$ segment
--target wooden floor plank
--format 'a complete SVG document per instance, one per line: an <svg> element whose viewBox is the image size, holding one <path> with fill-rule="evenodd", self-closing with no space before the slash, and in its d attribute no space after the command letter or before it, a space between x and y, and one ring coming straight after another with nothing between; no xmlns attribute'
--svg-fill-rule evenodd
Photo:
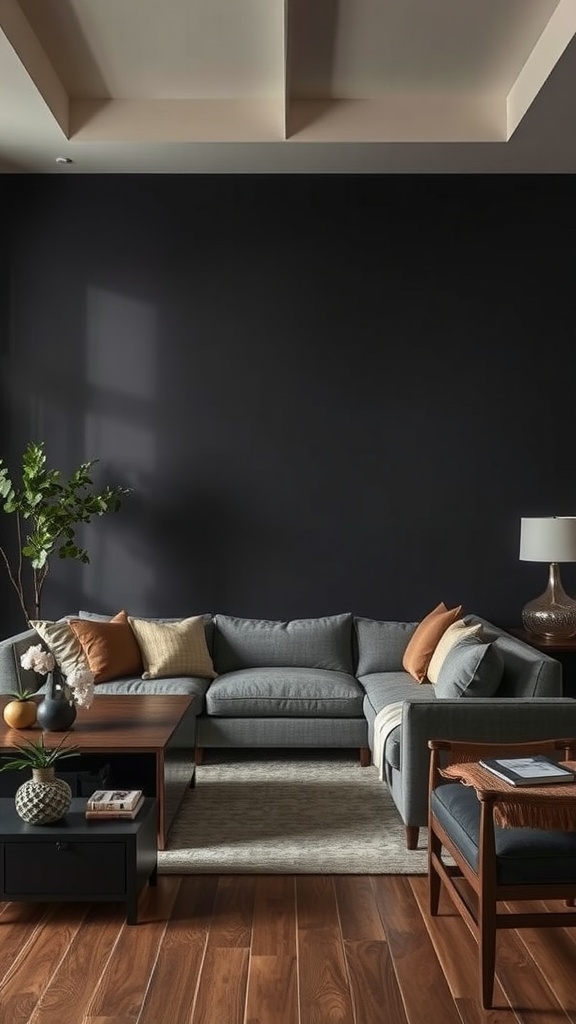
<svg viewBox="0 0 576 1024"><path fill-rule="evenodd" d="M107 1016L86 1016L82 1019L81 1024L133 1024L133 1017Z"/></svg>
<svg viewBox="0 0 576 1024"><path fill-rule="evenodd" d="M385 935L381 919L376 906L371 878L366 876L358 876L349 875L334 877L334 884L343 940L369 940L384 941Z"/></svg>
<svg viewBox="0 0 576 1024"><path fill-rule="evenodd" d="M173 908L172 916L164 933L163 939L143 1002L138 1024L158 1024L166 1019L167 1001L170 1007L170 1024L186 1024L190 1022L203 965L217 886L217 878L213 876L186 876L182 880Z"/></svg>
<svg viewBox="0 0 576 1024"><path fill-rule="evenodd" d="M33 944L36 932L43 929L49 922L55 911L55 907L49 905L29 903L19 904L12 903L3 905L3 911L0 921L0 987L5 983L17 967L18 963L26 958L29 950Z"/></svg>
<svg viewBox="0 0 576 1024"><path fill-rule="evenodd" d="M237 947L219 948L212 946L207 949L193 1012L189 1024L244 1024L249 955L248 949Z"/></svg>
<svg viewBox="0 0 576 1024"><path fill-rule="evenodd" d="M121 932L112 957L106 965L89 1007L88 1016L107 1018L120 1017L126 1021L136 1021L142 1007L142 993L146 991L168 924L182 880L177 876L159 876L157 887L147 888L139 908L139 922L137 926L124 927Z"/></svg>
<svg viewBox="0 0 576 1024"><path fill-rule="evenodd" d="M339 928L331 927L298 930L298 953L300 1012L301 1024L354 1024L354 1013L346 966Z"/></svg>
<svg viewBox="0 0 576 1024"><path fill-rule="evenodd" d="M39 910L40 924L34 928L26 949L26 956L18 960L13 971L9 971L0 987L0 1021L12 1024L28 1024L39 1001L46 994L54 974L68 951L86 916L87 908L84 904L67 904L52 909L48 915Z"/></svg>
<svg viewBox="0 0 576 1024"><path fill-rule="evenodd" d="M541 972L544 985L550 977L554 981L554 995L561 1005L568 1019L576 1024L576 985L575 981L576 963L576 929L552 928L545 927L540 929L536 928L524 928L518 931L518 936L534 963L534 969ZM520 903L511 903L506 906L511 910L516 912L539 913L545 905L539 902L524 901ZM547 905L558 912L564 909L560 900Z"/></svg>
<svg viewBox="0 0 576 1024"><path fill-rule="evenodd" d="M273 956L293 959L296 955L296 890L293 878L273 876L260 876L255 879L251 948L251 956Z"/></svg>
<svg viewBox="0 0 576 1024"><path fill-rule="evenodd" d="M255 876L229 875L220 877L217 885L215 902L208 937L208 948L248 948L250 944L254 902Z"/></svg>
<svg viewBox="0 0 576 1024"><path fill-rule="evenodd" d="M30 1018L29 1024L76 1024L87 1011L94 994L93 965L98 964L100 968L109 960L125 921L125 913L123 908L111 913L110 908L96 905L87 915L80 930L75 935Z"/></svg>
<svg viewBox="0 0 576 1024"><path fill-rule="evenodd" d="M330 926L339 927L339 920L334 883L331 876L297 876L296 881L296 907L298 927L307 930Z"/></svg>
<svg viewBox="0 0 576 1024"><path fill-rule="evenodd" d="M478 945L466 923L445 894L441 896L439 916L431 917L428 911L428 881L424 876L410 878L410 885L418 904L422 918L431 940L464 1024L500 1024L504 1019L516 1024L517 1018L513 1010L508 1007L508 1017L502 1017L506 1010L506 998L497 980L494 989L494 1002L501 1010L482 1010L480 1004L480 987Z"/></svg>
<svg viewBox="0 0 576 1024"><path fill-rule="evenodd" d="M297 961L295 955L251 955L250 962L245 1018L245 1024L299 1024Z"/></svg>
<svg viewBox="0 0 576 1024"><path fill-rule="evenodd" d="M462 1024L441 967L429 937L422 923L422 919L407 876L374 876L373 880L376 899L391 953L409 1024L421 1024L426 1021L430 1024Z"/></svg>
<svg viewBox="0 0 576 1024"><path fill-rule="evenodd" d="M515 1007L517 1015L522 1024L540 1024L544 1021L548 1024L567 1024L567 1016L551 989L543 983L543 978L521 940L518 932L504 930L499 933L497 940L496 974L510 1004Z"/></svg>
<svg viewBox="0 0 576 1024"><path fill-rule="evenodd" d="M387 941L361 940L359 941L345 941L344 945L355 1020L359 1024L382 1024L383 1006L388 1024L406 1024L407 1020Z"/></svg>

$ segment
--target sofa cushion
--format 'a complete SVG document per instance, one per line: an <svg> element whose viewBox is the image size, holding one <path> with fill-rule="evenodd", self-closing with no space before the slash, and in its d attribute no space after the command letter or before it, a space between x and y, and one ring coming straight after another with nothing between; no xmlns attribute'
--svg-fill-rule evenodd
<svg viewBox="0 0 576 1024"><path fill-rule="evenodd" d="M354 617L354 626L357 648L357 664L356 675L361 676L377 672L402 671L402 659L409 641L417 628L417 622L380 621L362 617Z"/></svg>
<svg viewBox="0 0 576 1024"><path fill-rule="evenodd" d="M499 641L483 642L476 636L467 636L456 643L448 653L441 668L434 690L437 697L442 698L477 697L489 697L495 694L499 687L503 675L504 661L497 645Z"/></svg>
<svg viewBox="0 0 576 1024"><path fill-rule="evenodd" d="M424 682L430 661L434 651L441 637L446 630L460 615L462 611L461 606L451 609L447 609L443 601L421 620L409 641L402 662L403 668L408 672L420 683Z"/></svg>
<svg viewBox="0 0 576 1024"><path fill-rule="evenodd" d="M130 625L125 611L121 611L109 621L70 619L70 625L82 647L90 669L94 674L94 683L99 684L119 677L141 674L143 668L140 650Z"/></svg>
<svg viewBox="0 0 576 1024"><path fill-rule="evenodd" d="M364 713L368 721L372 722L375 715L390 704L408 699L413 700L435 700L435 690L431 687L420 687L416 685L412 677L404 671L397 672L375 673L360 677L359 682L365 692Z"/></svg>
<svg viewBox="0 0 576 1024"><path fill-rule="evenodd" d="M193 706L193 714L200 714L204 709L204 696L211 681L197 677L179 677L143 680L141 676L127 677L99 684L98 689L98 694L133 694L156 695L170 695L175 694L192 696L197 698Z"/></svg>
<svg viewBox="0 0 576 1024"><path fill-rule="evenodd" d="M206 642L203 616L196 616L174 622L158 622L129 616L128 620L137 640L141 652L144 669L141 677L145 680L164 677L195 676L213 679L216 675Z"/></svg>
<svg viewBox="0 0 576 1024"><path fill-rule="evenodd" d="M33 620L29 623L35 630L53 655L60 670L66 676L78 668L88 668L88 663L79 640L67 620Z"/></svg>
<svg viewBox="0 0 576 1024"><path fill-rule="evenodd" d="M228 717L292 717L349 718L362 716L363 690L351 675L321 669L299 668L277 668L250 668L221 675L211 683L206 696L206 710L209 715Z"/></svg>
<svg viewBox="0 0 576 1024"><path fill-rule="evenodd" d="M433 684L437 683L440 670L448 653L457 642L467 636L480 636L482 633L482 627L481 623L475 623L467 624L464 620L460 619L448 627L440 639L433 653L428 667L427 674L428 681Z"/></svg>
<svg viewBox="0 0 576 1024"><path fill-rule="evenodd" d="M352 614L347 613L332 616L284 621L238 618L219 614L215 618L214 653L214 667L219 675L249 668L287 667L302 668L312 668L352 674Z"/></svg>

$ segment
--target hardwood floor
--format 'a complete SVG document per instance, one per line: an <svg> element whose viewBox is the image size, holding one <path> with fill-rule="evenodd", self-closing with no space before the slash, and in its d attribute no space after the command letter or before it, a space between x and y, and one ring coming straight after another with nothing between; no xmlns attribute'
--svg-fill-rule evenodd
<svg viewBox="0 0 576 1024"><path fill-rule="evenodd" d="M441 917L431 920L426 912L427 882L426 877L388 876L160 876L158 887L142 894L139 925L126 927L121 907L113 904L0 904L0 1021L4 1024L426 1024L576 1024L576 935L565 929L508 931L498 937L498 979L494 1011L479 1010L476 945L467 928L444 898Z"/></svg>

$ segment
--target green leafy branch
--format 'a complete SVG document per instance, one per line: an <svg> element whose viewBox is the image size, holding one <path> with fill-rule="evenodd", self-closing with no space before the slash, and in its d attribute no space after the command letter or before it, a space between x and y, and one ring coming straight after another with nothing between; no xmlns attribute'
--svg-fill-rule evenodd
<svg viewBox="0 0 576 1024"><path fill-rule="evenodd" d="M101 493L94 492L91 470L98 460L85 461L68 479L64 479L59 470L47 468L43 443L30 442L25 449L22 460L21 485L18 489L14 486L2 459L0 459L0 495L5 513L15 514L18 554L15 564L11 563L6 551L0 545L0 553L27 621L40 618L42 591L50 569L50 559L55 554L62 559L72 559L85 564L89 562L88 552L76 543L76 531L80 525L90 523L93 517L119 510L122 498L131 491L127 488L106 486ZM28 608L24 571L27 563L31 571L33 607Z"/></svg>

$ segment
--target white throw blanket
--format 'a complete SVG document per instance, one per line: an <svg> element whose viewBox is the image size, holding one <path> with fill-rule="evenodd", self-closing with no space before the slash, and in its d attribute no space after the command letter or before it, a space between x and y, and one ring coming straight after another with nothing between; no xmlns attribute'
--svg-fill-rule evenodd
<svg viewBox="0 0 576 1024"><path fill-rule="evenodd" d="M374 723L374 741L372 755L374 764L378 769L381 780L384 778L384 751L386 741L392 730L401 724L402 714L402 702L400 701L389 705L377 713Z"/></svg>

